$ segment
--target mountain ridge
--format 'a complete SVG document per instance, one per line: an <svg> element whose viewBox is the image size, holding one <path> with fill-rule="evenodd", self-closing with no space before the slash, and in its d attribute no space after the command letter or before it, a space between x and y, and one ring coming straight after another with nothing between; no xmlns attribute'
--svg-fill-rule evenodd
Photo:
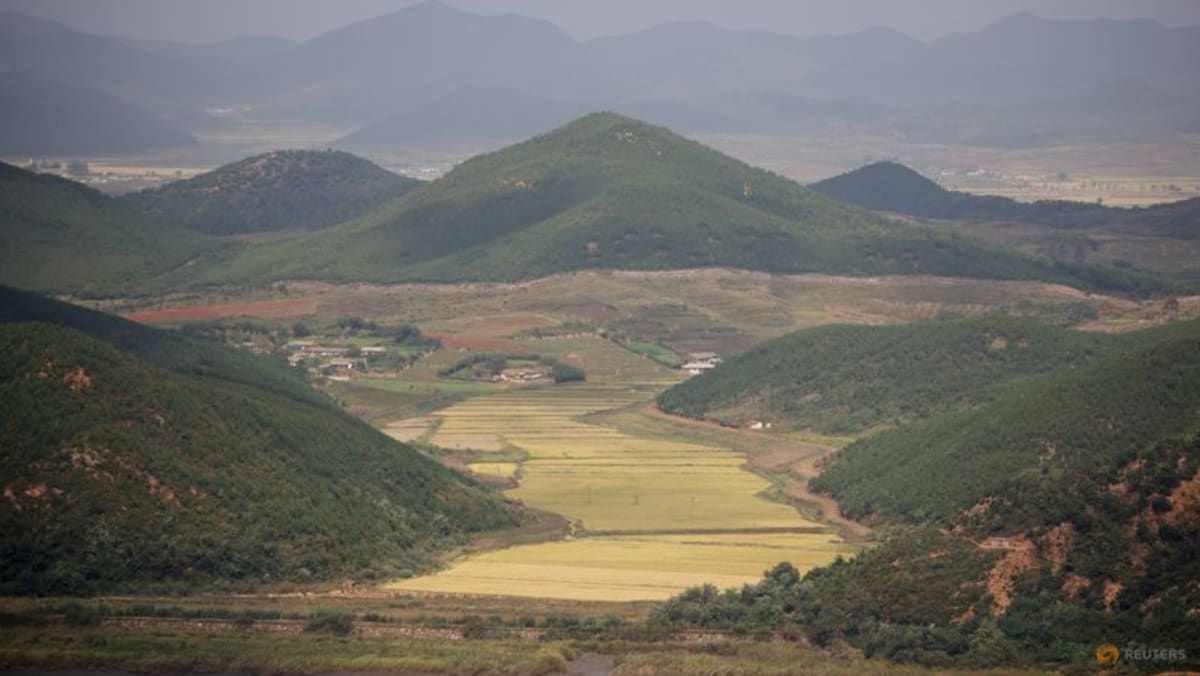
<svg viewBox="0 0 1200 676"><path fill-rule="evenodd" d="M1012 253L881 218L835 202L780 177L745 164L666 130L612 113L595 113L525 142L468 160L444 177L361 218L309 237L247 248L219 272L222 279L313 278L331 281L511 281L571 270L592 268L659 269L723 266L778 272L835 272L851 274L909 273L1040 278L1046 281L1070 281L1072 277Z"/></svg>
<svg viewBox="0 0 1200 676"><path fill-rule="evenodd" d="M389 172L366 160L341 151L281 150L253 156L191 178L148 190L120 196L120 202L156 220L180 224L205 233L223 235L268 232L278 230L318 230L357 216L420 186L419 181Z"/></svg>

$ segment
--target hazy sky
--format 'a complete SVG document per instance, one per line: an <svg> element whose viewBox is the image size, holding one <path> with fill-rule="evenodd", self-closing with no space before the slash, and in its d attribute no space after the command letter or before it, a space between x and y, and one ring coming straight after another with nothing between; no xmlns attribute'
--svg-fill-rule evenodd
<svg viewBox="0 0 1200 676"><path fill-rule="evenodd" d="M705 20L726 27L767 30L804 36L848 32L876 26L890 26L926 40L952 32L975 30L992 21L1022 9L1052 18L1149 17L1171 26L1200 24L1200 0L449 0L450 4L481 13L518 13L548 19L579 39L630 32L670 21ZM179 41L214 41L242 35L271 35L303 39L349 23L402 8L414 0L0 0L0 8L51 18L88 31L139 38Z"/></svg>

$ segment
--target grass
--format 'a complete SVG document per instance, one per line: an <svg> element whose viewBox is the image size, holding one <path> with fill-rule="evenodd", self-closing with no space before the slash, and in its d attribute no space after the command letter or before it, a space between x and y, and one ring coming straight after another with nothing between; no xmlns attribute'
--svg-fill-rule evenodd
<svg viewBox="0 0 1200 676"><path fill-rule="evenodd" d="M676 676L789 676L800 673L816 676L896 674L900 676L936 675L947 676L952 674L985 673L1001 676L1013 676L1043 672L1012 670L969 671L949 669L932 669L922 666L907 666L880 660L867 660L831 657L829 653L799 644L774 642L770 643L736 643L713 646L706 650L689 647L670 649L654 649L644 652L632 652L621 657L611 676L642 676L648 674L672 674Z"/></svg>
<svg viewBox="0 0 1200 676"><path fill-rule="evenodd" d="M636 353L644 355L665 366L672 368L677 367L683 363L683 359L674 352L669 349L655 343L643 341L630 340L621 343L622 346Z"/></svg>
<svg viewBox="0 0 1200 676"><path fill-rule="evenodd" d="M467 465L474 473L510 478L515 476L519 467L518 463L500 462L480 462Z"/></svg>
<svg viewBox="0 0 1200 676"><path fill-rule="evenodd" d="M141 671L314 673L333 671L409 671L452 674L511 674L515 676L532 676L563 671L570 653L565 644L506 641L472 641L468 643L395 637L379 640L312 633L296 634L273 634L249 632L204 634L128 631L105 626L91 629L56 628L50 633L42 627L7 629L0 650L0 668L53 669L97 665L110 669Z"/></svg>

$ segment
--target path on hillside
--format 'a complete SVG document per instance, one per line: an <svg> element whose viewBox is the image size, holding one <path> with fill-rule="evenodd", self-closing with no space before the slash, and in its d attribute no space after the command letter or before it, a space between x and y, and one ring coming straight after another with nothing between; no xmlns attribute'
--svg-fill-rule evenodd
<svg viewBox="0 0 1200 676"><path fill-rule="evenodd" d="M815 492L808 488L808 480L820 475L819 462L839 449L833 446L794 441L769 433L726 426L710 420L696 419L670 413L659 408L656 403L650 402L640 409L645 415L679 425L703 429L746 439L751 442L750 446L768 445L764 451L748 453L751 466L773 472L787 471L798 480L786 488L787 496L798 501L815 505L819 509L824 520L849 534L861 538L870 534L870 528L843 515L837 502L832 496Z"/></svg>

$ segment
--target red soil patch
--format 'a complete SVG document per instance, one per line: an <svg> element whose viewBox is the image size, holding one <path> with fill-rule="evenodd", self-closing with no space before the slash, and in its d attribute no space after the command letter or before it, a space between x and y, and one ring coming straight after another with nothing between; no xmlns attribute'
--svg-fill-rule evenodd
<svg viewBox="0 0 1200 676"><path fill-rule="evenodd" d="M454 349L488 351L510 351L515 349L515 342L508 340L464 335L431 333L430 336L439 339L445 347Z"/></svg>
<svg viewBox="0 0 1200 676"><path fill-rule="evenodd" d="M297 298L229 304L222 304L164 309L130 313L122 315L125 319L146 324L170 324L233 317L241 317L280 318L313 314L316 310L318 300L311 298Z"/></svg>
<svg viewBox="0 0 1200 676"><path fill-rule="evenodd" d="M474 334L490 337L501 337L511 335L526 330L537 328L542 328L556 325L558 322L542 315L532 314L516 314L484 317L474 321L466 327L465 333Z"/></svg>

